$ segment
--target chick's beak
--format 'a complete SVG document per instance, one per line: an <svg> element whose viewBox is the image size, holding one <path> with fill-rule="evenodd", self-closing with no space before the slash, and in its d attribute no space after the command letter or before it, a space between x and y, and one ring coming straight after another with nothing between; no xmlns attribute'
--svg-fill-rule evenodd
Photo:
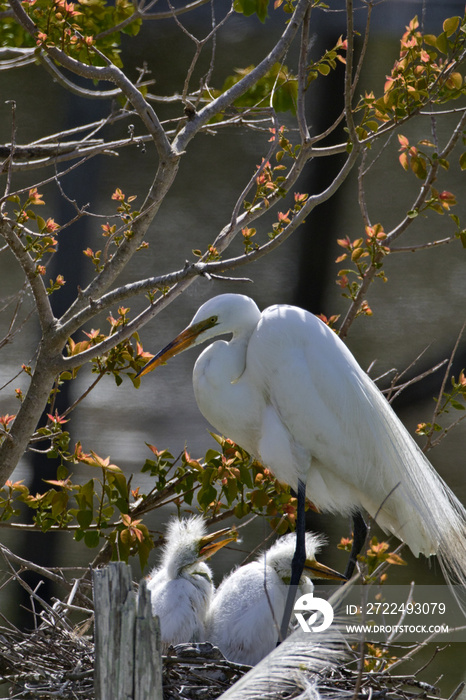
<svg viewBox="0 0 466 700"><path fill-rule="evenodd" d="M210 558L212 556L223 547L233 541L237 541L238 537L238 533L236 529L232 528L225 528L214 533L207 535L202 538L200 546L200 559L203 560ZM225 538L217 542L213 541L224 535L227 536Z"/></svg>
<svg viewBox="0 0 466 700"><path fill-rule="evenodd" d="M172 357L178 354L192 345L201 331L201 329L196 326L189 326L177 336L164 348L158 353L137 373L136 377L140 377L146 374L165 362Z"/></svg>
<svg viewBox="0 0 466 700"><path fill-rule="evenodd" d="M310 573L311 577L321 579L328 579L333 580L346 581L347 579L344 575L329 567L318 562L314 558L313 560L307 559L303 568Z"/></svg>

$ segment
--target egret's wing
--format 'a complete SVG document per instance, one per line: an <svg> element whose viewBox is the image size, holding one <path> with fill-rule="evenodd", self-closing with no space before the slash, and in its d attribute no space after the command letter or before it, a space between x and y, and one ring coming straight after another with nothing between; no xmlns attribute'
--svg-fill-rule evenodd
<svg viewBox="0 0 466 700"><path fill-rule="evenodd" d="M262 443L267 449L267 443L273 446L265 460L280 478L280 464L293 472L293 478L282 479L296 487L297 474L305 477L311 464L319 470L325 469L331 477L340 481L338 489L333 481L328 499L324 485L321 492L311 495L318 506L330 509L347 510L355 505L353 487L364 485L377 457L377 449L371 436L367 434L367 418L371 409L361 389L364 374L350 353L336 335L314 316L294 307L276 306L265 311L248 347L248 377L267 398L267 409L264 417ZM276 466L270 464L271 457Z"/></svg>
<svg viewBox="0 0 466 700"><path fill-rule="evenodd" d="M327 630L314 636L307 634L300 630L294 633L221 696L221 700L264 700L264 698L295 697L299 690L310 689L311 683L315 683L316 694L311 696L317 698L334 697L337 691L333 690L330 679L332 671L351 658L351 651L336 626L332 626Z"/></svg>
<svg viewBox="0 0 466 700"><path fill-rule="evenodd" d="M266 310L249 343L247 363L249 380L255 382L267 398L267 409L264 414L262 443L274 445L264 459L278 477L291 484L308 468L307 485L309 497L323 509L343 511L362 506L386 529L396 534L408 544L414 553L444 552L443 561L464 581L466 562L464 509L427 460L378 389L359 366L347 348L329 328L313 315L293 307L277 306Z"/></svg>

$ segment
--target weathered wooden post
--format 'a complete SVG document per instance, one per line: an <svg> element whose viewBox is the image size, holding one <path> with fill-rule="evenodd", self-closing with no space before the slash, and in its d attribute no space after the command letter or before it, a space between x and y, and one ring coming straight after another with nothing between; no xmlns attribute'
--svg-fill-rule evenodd
<svg viewBox="0 0 466 700"><path fill-rule="evenodd" d="M96 700L162 700L162 665L160 647L160 635L158 623L152 616L150 597L144 580L140 583L138 593L134 589L129 565L121 563L112 563L107 566L93 571L94 608L95 612L95 668L94 683Z"/></svg>

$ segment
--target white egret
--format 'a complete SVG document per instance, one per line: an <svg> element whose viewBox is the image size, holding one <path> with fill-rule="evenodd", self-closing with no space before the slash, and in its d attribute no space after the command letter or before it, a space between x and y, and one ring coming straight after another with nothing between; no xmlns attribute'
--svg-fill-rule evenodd
<svg viewBox="0 0 466 700"><path fill-rule="evenodd" d="M223 580L214 595L208 611L206 623L206 634L207 640L218 646L227 659L241 664L255 665L275 647L279 632L279 626L283 618L296 540L294 532L278 539L268 550L262 553L254 561L236 569ZM342 575L316 561L315 556L324 542L324 538L312 533L306 533L306 560L297 593L298 596L314 591L311 578L320 578L344 580Z"/></svg>
<svg viewBox="0 0 466 700"><path fill-rule="evenodd" d="M272 470L278 479L287 483L298 492L297 548L291 583L298 582L304 559L304 493L321 510L353 515L364 508L386 532L392 533L405 542L416 556L437 554L447 578L466 584L466 511L426 458L381 393L337 335L315 316L301 309L285 305L273 305L261 313L254 301L245 295L225 294L211 299L200 307L188 327L150 361L139 374L144 374L179 352L223 334L232 334L231 341L218 340L205 349L196 361L193 374L194 391L200 411L217 430L240 445Z"/></svg>
<svg viewBox="0 0 466 700"><path fill-rule="evenodd" d="M162 648L165 652L169 645L192 641L205 641L205 619L214 591L211 568L204 561L226 544L236 539L237 533L227 528L207 535L204 519L200 516L195 516L182 520L172 520L168 525L166 539L160 567L154 569L148 576L147 587L151 594L152 614L158 616L160 621ZM224 535L227 537L218 542L213 541Z"/></svg>

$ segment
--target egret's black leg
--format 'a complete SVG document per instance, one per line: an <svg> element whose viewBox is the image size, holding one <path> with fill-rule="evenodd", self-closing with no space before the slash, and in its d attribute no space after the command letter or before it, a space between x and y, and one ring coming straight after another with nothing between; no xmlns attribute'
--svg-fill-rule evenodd
<svg viewBox="0 0 466 700"><path fill-rule="evenodd" d="M306 559L305 531L306 533L305 512L306 486L304 482L298 479L297 506L296 535L296 547L292 562L291 576L284 613L281 625L278 644L286 638L298 587L304 567Z"/></svg>
<svg viewBox="0 0 466 700"><path fill-rule="evenodd" d="M353 574L356 565L357 557L363 547L367 533L367 526L360 511L358 511L353 514L353 542L349 560L348 561L344 575L349 580Z"/></svg>

